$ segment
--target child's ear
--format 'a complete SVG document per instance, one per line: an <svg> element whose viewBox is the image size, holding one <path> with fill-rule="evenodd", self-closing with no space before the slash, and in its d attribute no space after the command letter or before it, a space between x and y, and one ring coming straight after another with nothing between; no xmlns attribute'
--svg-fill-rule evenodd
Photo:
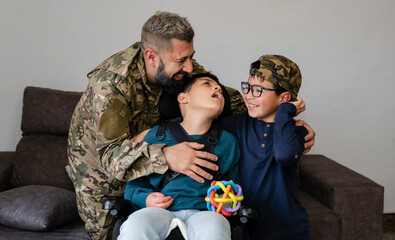
<svg viewBox="0 0 395 240"><path fill-rule="evenodd" d="M144 50L144 56L148 65L152 66L150 67L155 67L156 65L156 59L158 55L153 49L149 48L148 48Z"/></svg>
<svg viewBox="0 0 395 240"><path fill-rule="evenodd" d="M280 103L289 102L291 100L291 96L290 92L284 92L280 94Z"/></svg>
<svg viewBox="0 0 395 240"><path fill-rule="evenodd" d="M182 104L187 103L186 93L181 92L177 97L177 101Z"/></svg>

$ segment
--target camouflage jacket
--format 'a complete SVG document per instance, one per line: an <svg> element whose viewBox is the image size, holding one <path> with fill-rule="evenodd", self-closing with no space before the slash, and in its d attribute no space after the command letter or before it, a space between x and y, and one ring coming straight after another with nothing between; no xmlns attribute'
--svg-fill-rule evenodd
<svg viewBox="0 0 395 240"><path fill-rule="evenodd" d="M146 129L151 128L159 123L160 119L158 104L162 91L160 87L149 83L146 77L143 55L138 42L130 47L110 57L88 74L89 82L88 86L77 105L72 117L68 140L68 154L70 166L69 172L77 191L79 190L89 194L93 194L97 197L110 196L122 196L125 181L129 181L155 172L162 174L168 169L162 150L163 144L150 145L143 143L136 144L129 141L132 137ZM240 93L232 88L227 88L231 99L232 112L237 113L245 110ZM193 60L194 73L205 72L204 68Z"/></svg>

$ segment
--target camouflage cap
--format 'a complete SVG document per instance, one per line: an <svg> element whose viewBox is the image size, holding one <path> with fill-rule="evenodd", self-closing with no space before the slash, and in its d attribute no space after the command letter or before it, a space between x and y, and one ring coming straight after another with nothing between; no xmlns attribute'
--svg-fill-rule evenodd
<svg viewBox="0 0 395 240"><path fill-rule="evenodd" d="M292 97L292 100L296 100L297 95L301 85L302 79L301 73L299 67L293 62L287 58L283 56L277 55L264 55L259 58L260 66L256 72L254 69L249 70L251 75L257 75L270 82L277 86L279 86L290 92Z"/></svg>

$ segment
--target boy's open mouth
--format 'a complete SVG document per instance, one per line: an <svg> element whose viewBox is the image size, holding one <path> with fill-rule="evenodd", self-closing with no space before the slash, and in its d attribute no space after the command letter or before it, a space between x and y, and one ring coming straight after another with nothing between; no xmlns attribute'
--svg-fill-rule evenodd
<svg viewBox="0 0 395 240"><path fill-rule="evenodd" d="M213 98L218 98L216 99L222 100L223 98L222 94L216 91L216 93L215 91L212 95Z"/></svg>

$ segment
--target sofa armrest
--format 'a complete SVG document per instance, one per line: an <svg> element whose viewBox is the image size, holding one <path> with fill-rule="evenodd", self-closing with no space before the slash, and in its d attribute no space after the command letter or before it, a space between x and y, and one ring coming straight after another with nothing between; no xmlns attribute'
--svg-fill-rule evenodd
<svg viewBox="0 0 395 240"><path fill-rule="evenodd" d="M299 169L302 189L331 209L342 218L342 239L381 239L382 233L382 219L383 211L384 189L382 186L346 167L322 155L304 155L300 161Z"/></svg>
<svg viewBox="0 0 395 240"><path fill-rule="evenodd" d="M12 163L15 156L15 152L0 152L0 192L9 189L8 183L12 172Z"/></svg>

